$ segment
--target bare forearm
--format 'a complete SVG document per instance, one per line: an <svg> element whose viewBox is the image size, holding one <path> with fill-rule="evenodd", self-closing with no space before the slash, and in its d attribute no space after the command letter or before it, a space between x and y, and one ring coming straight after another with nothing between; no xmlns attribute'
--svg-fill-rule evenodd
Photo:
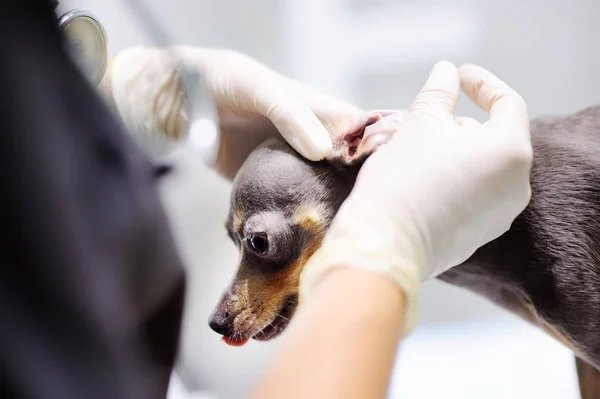
<svg viewBox="0 0 600 399"><path fill-rule="evenodd" d="M308 302L302 306L295 318L278 354L255 393L254 398L384 398L389 384L389 379L402 329L405 306L403 294L391 280L374 273L351 269L337 269L325 277Z"/></svg>

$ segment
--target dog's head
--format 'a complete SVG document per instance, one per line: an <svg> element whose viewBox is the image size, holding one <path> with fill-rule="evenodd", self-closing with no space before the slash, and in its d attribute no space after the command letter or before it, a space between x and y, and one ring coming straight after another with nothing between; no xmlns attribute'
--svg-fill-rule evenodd
<svg viewBox="0 0 600 399"><path fill-rule="evenodd" d="M225 337L225 341L230 344L243 344L250 338L265 340L273 338L283 331L296 309L299 277L305 263L318 247L331 220L343 200L349 193L354 180L348 171L337 168L326 162L313 163L304 159L283 141L272 139L263 144L250 155L234 179L231 198L230 210L226 223L228 234L241 253L237 272L232 283L223 295L209 322L211 328Z"/></svg>
<svg viewBox="0 0 600 399"><path fill-rule="evenodd" d="M234 179L229 213L226 228L232 241L236 244L241 254L237 272L230 286L225 292L210 319L209 324L212 329L223 336L225 342L231 345L242 345L252 338L265 341L278 336L287 326L296 309L298 296L299 278L305 264L320 245L333 217L351 190L362 163L369 151L356 151L363 132L358 134L348 135L334 143L334 156L329 161L311 162L306 160L281 139L272 139L257 148L244 163Z"/></svg>

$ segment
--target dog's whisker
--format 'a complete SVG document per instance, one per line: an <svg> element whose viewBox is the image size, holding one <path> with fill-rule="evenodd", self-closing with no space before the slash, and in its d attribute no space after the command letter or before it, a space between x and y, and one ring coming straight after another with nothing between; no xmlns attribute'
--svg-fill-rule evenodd
<svg viewBox="0 0 600 399"><path fill-rule="evenodd" d="M279 317L288 322L289 324L290 320L284 316L280 315L282 314L277 314L277 317Z"/></svg>

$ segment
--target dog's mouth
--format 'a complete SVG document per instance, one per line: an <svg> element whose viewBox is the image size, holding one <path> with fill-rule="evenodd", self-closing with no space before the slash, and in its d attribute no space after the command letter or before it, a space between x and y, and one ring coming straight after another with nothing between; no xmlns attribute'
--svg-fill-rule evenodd
<svg viewBox="0 0 600 399"><path fill-rule="evenodd" d="M279 312L277 312L272 321L265 327L252 337L254 339L260 341L268 341L280 335L287 327L296 309L298 300L297 295L291 295L286 299Z"/></svg>
<svg viewBox="0 0 600 399"><path fill-rule="evenodd" d="M287 327L297 307L298 299L298 295L290 295L284 302L282 306L269 323L259 331L250 336L245 337L238 333L233 336L225 336L222 338L224 342L231 346L242 346L248 342L250 338L259 341L267 341L275 338L281 334Z"/></svg>

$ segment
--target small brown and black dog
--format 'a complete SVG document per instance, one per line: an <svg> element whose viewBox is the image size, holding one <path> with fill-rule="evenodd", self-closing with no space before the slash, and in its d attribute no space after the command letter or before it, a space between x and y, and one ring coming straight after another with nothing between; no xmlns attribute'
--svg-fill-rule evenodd
<svg viewBox="0 0 600 399"><path fill-rule="evenodd" d="M586 109L567 117L533 120L530 127L535 157L531 176L532 198L530 204L504 235L479 249L469 260L439 276L441 280L473 291L542 328L573 351L576 355L582 398L600 398L600 243L600 106ZM281 140L269 140L254 151L245 162L234 180L229 217L226 226L230 236L241 252L241 260L236 276L211 317L210 327L232 345L243 345L248 339L269 340L279 335L286 327L296 308L299 276L306 262L318 247L332 219L351 190L362 162L344 162L353 151L358 137L340 138L335 144L346 157L316 163L307 161Z"/></svg>

